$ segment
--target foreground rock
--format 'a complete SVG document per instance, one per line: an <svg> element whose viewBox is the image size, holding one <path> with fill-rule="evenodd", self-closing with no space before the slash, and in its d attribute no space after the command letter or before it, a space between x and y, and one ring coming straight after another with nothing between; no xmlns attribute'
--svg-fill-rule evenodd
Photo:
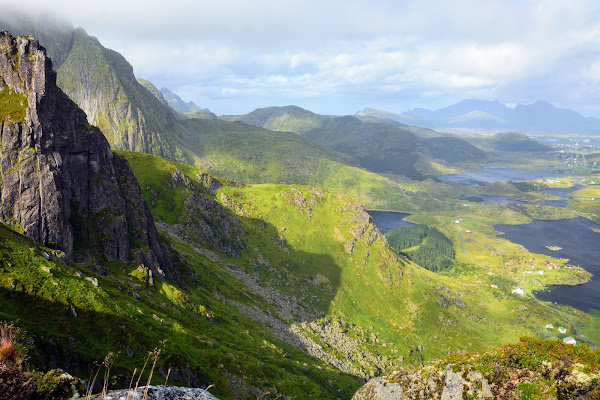
<svg viewBox="0 0 600 400"><path fill-rule="evenodd" d="M105 396L99 395L91 398L97 400L139 400L143 399L152 400L219 400L205 389L197 388L188 388L168 386L148 386L146 391L146 387L141 387L136 390L122 390L111 392Z"/></svg>
<svg viewBox="0 0 600 400"><path fill-rule="evenodd" d="M569 346L560 341L523 338L520 343L507 345L497 350L484 354L468 354L449 356L420 368L395 372L390 375L373 379L356 392L352 400L376 400L431 399L449 400L472 399L569 399L590 400L600 398L600 368L598 364L600 352L585 346Z"/></svg>
<svg viewBox="0 0 600 400"><path fill-rule="evenodd" d="M462 368L457 371L453 370L454 364L448 364L445 369L426 368L415 371L406 371L396 372L388 376L372 379L357 392L353 398L354 400L365 399L397 400L404 399L434 399L449 400L466 398L479 399L494 399L489 382L481 373Z"/></svg>
<svg viewBox="0 0 600 400"><path fill-rule="evenodd" d="M50 248L63 251L70 260L76 253L74 246L76 239L109 261L137 259L158 272L169 265L169 260L160 245L153 219L143 199L141 191L126 161L113 154L107 141L100 130L88 124L86 116L56 85L56 74L52 69L52 63L36 39L28 36L15 38L5 31L0 31L0 91L11 95L14 100L0 102L0 116L16 107L18 111L0 120L1 145L0 150L1 195L0 222L15 226L28 236ZM130 237L137 240L144 245L134 252L130 245Z"/></svg>

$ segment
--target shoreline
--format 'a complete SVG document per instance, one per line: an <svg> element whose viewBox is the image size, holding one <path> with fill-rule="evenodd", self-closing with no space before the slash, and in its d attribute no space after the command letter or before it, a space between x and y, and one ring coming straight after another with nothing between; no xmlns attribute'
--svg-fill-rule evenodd
<svg viewBox="0 0 600 400"><path fill-rule="evenodd" d="M418 212L404 211L393 210L377 209L369 209L365 208L364 210L367 212L375 211L388 212L400 213L412 215L416 214Z"/></svg>

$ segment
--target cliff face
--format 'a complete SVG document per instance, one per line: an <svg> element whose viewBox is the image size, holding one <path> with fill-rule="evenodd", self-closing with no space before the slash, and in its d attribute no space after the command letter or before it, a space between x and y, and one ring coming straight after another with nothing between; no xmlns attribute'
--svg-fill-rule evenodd
<svg viewBox="0 0 600 400"><path fill-rule="evenodd" d="M109 261L118 260L128 261L135 256L148 263L158 271L169 264L160 245L154 223L127 162L115 156L101 131L89 125L86 116L56 85L56 75L43 47L32 37L13 37L4 30L0 34L0 90L20 94L24 100L21 106L26 109L24 121L8 120L0 122L1 143L0 152L1 194L0 221L16 226L28 236L51 248L62 250L70 260L78 253L73 243L82 243L81 249L93 249ZM130 236L140 241L145 245L133 255L130 243ZM10 106L0 103L0 108Z"/></svg>
<svg viewBox="0 0 600 400"><path fill-rule="evenodd" d="M96 38L91 37L81 28L74 30L72 45L68 56L58 70L58 85L87 115L91 123L98 126L105 134L111 145L119 149L137 151L174 158L176 149L166 140L167 131L174 128L176 121L174 114L169 107L162 104L145 88L137 82L132 67L119 53L103 47Z"/></svg>
<svg viewBox="0 0 600 400"><path fill-rule="evenodd" d="M49 17L28 15L10 11L0 15L0 30L5 29L17 35L34 35L46 49L57 71L57 84L87 115L89 122L100 128L113 148L143 152L171 158L183 159L181 152L177 150L173 138L181 129L177 125L174 113L167 104L163 104L135 79L132 66L118 53L102 46L96 38L90 36L82 29L73 29L72 25L64 22L56 21Z"/></svg>

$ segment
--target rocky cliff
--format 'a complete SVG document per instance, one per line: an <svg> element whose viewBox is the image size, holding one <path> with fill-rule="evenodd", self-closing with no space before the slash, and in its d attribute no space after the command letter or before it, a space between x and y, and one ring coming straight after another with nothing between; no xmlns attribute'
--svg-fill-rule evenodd
<svg viewBox="0 0 600 400"><path fill-rule="evenodd" d="M9 92L21 100L2 101L0 109L11 109L17 106L22 109L24 118L8 118L0 122L1 143L0 152L1 194L0 220L21 230L28 236L51 248L63 251L69 260L91 249L106 259L128 261L135 257L148 264L158 272L169 264L159 242L157 232L138 185L126 161L113 154L107 141L100 130L88 124L86 116L56 85L56 74L52 69L52 64L37 40L28 36L15 38L4 30L0 34L0 92ZM129 242L132 238L141 243L134 252Z"/></svg>
<svg viewBox="0 0 600 400"><path fill-rule="evenodd" d="M167 139L169 129L174 128L176 120L170 108L160 103L148 90L138 83L134 75L132 66L118 53L102 46L96 38L90 36L81 28L74 30L72 45L67 58L58 71L58 83L61 88L87 115L91 123L96 125L102 130L112 146L120 149L137 151L174 158L175 154L174 146Z"/></svg>
<svg viewBox="0 0 600 400"><path fill-rule="evenodd" d="M101 45L97 39L89 35L81 28L75 29L68 23L54 20L50 17L30 15L8 11L0 14L0 30L5 29L17 35L34 35L46 49L56 71L58 85L87 115L89 122L102 130L112 147L118 149L137 151L183 160L183 156L176 146L176 136L182 129L177 125L174 112L167 104L163 104L135 79L132 66L120 54Z"/></svg>

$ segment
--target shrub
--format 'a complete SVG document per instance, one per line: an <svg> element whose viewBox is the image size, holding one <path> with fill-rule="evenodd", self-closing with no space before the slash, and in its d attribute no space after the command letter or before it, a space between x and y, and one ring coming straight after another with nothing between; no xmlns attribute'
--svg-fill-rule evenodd
<svg viewBox="0 0 600 400"><path fill-rule="evenodd" d="M24 354L24 349L20 342L25 338L25 331L11 323L9 323L4 321L0 323L0 361L7 361L19 364L23 360Z"/></svg>

